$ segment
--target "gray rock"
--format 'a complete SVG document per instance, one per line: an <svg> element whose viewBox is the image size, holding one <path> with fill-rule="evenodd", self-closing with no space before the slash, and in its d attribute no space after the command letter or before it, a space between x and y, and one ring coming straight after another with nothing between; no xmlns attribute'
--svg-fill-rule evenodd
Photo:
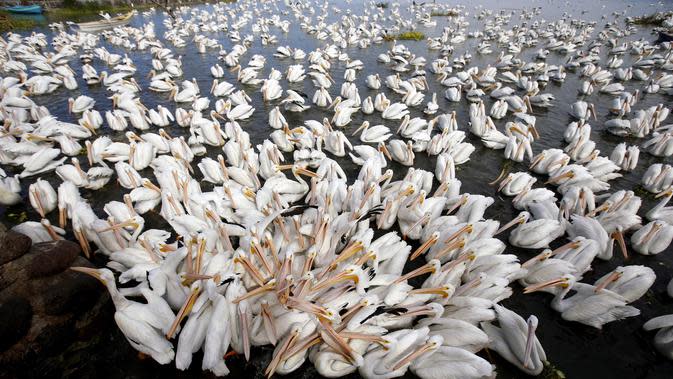
<svg viewBox="0 0 673 379"><path fill-rule="evenodd" d="M40 287L44 289L41 294L41 298L43 302L43 312L47 315L61 315L67 313L80 314L85 312L94 305L105 291L105 288L94 278L72 271L68 270L48 278L44 283L40 283Z"/></svg>
<svg viewBox="0 0 673 379"><path fill-rule="evenodd" d="M22 234L12 231L8 231L0 236L0 265L10 262L22 256L29 251L31 244L30 238Z"/></svg>
<svg viewBox="0 0 673 379"><path fill-rule="evenodd" d="M104 326L110 324L114 310L106 290L95 278L68 270L73 266L94 266L80 254L79 244L64 240L31 245L30 238L15 232L4 232L0 228L0 241L7 241L0 249L5 249L0 254L3 260L0 264L0 377L44 377L48 373L69 371L73 367L64 367L65 362L71 362L73 356L81 356L73 364L87 358L85 354L79 354L100 341L99 334Z"/></svg>
<svg viewBox="0 0 673 379"><path fill-rule="evenodd" d="M0 302L0 351L4 351L13 345L23 337L24 337L30 328L33 313L30 303L25 299L21 297L12 297Z"/></svg>
<svg viewBox="0 0 673 379"><path fill-rule="evenodd" d="M70 267L71 263L78 257L81 251L80 246L74 242L63 240L41 243L34 245L31 251L31 259L26 266L26 270L29 276L33 278L53 275L63 271Z"/></svg>

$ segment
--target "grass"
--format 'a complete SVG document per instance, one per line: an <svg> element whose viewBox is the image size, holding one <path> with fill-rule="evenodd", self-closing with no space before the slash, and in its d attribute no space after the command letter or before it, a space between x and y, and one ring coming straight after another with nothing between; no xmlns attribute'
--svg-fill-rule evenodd
<svg viewBox="0 0 673 379"><path fill-rule="evenodd" d="M400 33L396 35L388 35L384 37L384 40L388 41L397 40L412 40L419 41L425 39L425 37L424 33L417 31L410 31L406 32Z"/></svg>
<svg viewBox="0 0 673 379"><path fill-rule="evenodd" d="M0 9L0 32L4 32L12 30L27 29L35 27L37 24L35 21L29 18L20 18L14 17L8 12Z"/></svg>
<svg viewBox="0 0 673 379"><path fill-rule="evenodd" d="M156 3L149 2L132 6L128 4L122 4L115 6L104 4L99 4L94 1L89 1L85 3L80 3L75 0L65 0L60 8L48 9L47 12L50 17L61 18L75 18L85 16L97 15L102 12L107 13L113 16L118 13L125 13L134 10L145 10L154 7L159 10L163 10ZM168 4L174 7L185 4L205 3L205 0L187 0L182 2L172 1ZM235 2L238 0L220 0L220 2L229 3ZM158 2L164 4L163 0Z"/></svg>
<svg viewBox="0 0 673 379"><path fill-rule="evenodd" d="M64 0L60 8L55 8L45 9L47 20L63 20L78 19L89 16L98 16L100 12L108 13L113 16L119 13L125 13L134 9L139 10L144 10L153 7L160 8L151 2L144 4L139 4L132 7L127 4L120 4L116 6L101 4L91 1L84 3L80 3L75 0ZM0 34L12 30L24 30L33 28L42 23L28 17L17 16L0 9ZM205 1L199 0L187 0L180 3L176 1L174 3L178 4L191 3L200 3ZM236 2L236 0L220 0L221 2L230 3Z"/></svg>
<svg viewBox="0 0 673 379"><path fill-rule="evenodd" d="M388 2L378 2L377 4L376 2L376 7L384 9L388 8L389 4Z"/></svg>
<svg viewBox="0 0 673 379"><path fill-rule="evenodd" d="M133 9L130 5L123 5L115 6L99 4L93 1L81 4L81 3L74 4L72 0L63 2L63 7L50 9L47 10L48 15L59 18L68 18L91 15L96 15L101 12L105 12L114 16L114 14L127 12ZM147 8L155 4L149 3L136 6L135 9Z"/></svg>

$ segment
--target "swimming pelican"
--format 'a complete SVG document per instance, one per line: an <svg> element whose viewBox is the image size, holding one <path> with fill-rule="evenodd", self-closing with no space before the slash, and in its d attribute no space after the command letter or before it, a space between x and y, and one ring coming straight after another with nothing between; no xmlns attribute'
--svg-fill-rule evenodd
<svg viewBox="0 0 673 379"><path fill-rule="evenodd" d="M546 355L542 346L535 334L538 323L537 317L532 315L526 320L512 311L496 304L494 307L500 327L496 327L489 323L482 323L482 327L491 340L490 347L497 352L504 358L529 375L539 375L543 370L546 359Z"/></svg>
<svg viewBox="0 0 673 379"><path fill-rule="evenodd" d="M528 293L552 286L557 286L561 288L557 293L552 303L552 308L561 313L562 318L569 321L576 321L600 329L607 323L625 318L639 315L641 311L629 305L626 299L617 293L591 285L579 282L571 275L566 275L562 277L527 287L523 292ZM566 299L567 294L572 290L576 293Z"/></svg>

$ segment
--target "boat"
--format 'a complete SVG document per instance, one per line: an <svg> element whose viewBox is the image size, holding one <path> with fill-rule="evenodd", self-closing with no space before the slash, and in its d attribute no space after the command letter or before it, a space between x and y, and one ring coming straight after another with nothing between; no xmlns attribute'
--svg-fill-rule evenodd
<svg viewBox="0 0 673 379"><path fill-rule="evenodd" d="M100 31L116 27L125 25L129 23L134 13L135 12L131 11L126 14L98 21L79 23L75 24L79 31L91 33Z"/></svg>
<svg viewBox="0 0 673 379"><path fill-rule="evenodd" d="M2 8L5 10L9 12L9 13L20 14L41 14L42 12L42 7L39 5L31 5L25 6L17 5L15 6L8 7Z"/></svg>

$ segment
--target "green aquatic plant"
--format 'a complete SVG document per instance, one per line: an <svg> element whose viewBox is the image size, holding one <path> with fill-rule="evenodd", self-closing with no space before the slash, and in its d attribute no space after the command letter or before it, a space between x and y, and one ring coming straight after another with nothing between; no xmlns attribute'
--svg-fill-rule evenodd
<svg viewBox="0 0 673 379"><path fill-rule="evenodd" d="M115 6L104 4L99 4L93 1L82 3L80 3L74 0L67 0L62 3L62 7L58 8L48 9L46 14L50 17L61 18L68 18L84 16L97 15L102 12L111 14L124 13L134 9L134 8L128 5L121 5ZM153 4L149 3L135 6L135 9L143 9L148 8Z"/></svg>
<svg viewBox="0 0 673 379"><path fill-rule="evenodd" d="M456 10L450 9L448 10L442 10L444 11L436 10L431 12L431 17L453 16L458 16L459 14L460 13Z"/></svg>
<svg viewBox="0 0 673 379"><path fill-rule="evenodd" d="M502 171L505 172L510 172L514 165L514 162L510 160L505 160L504 162L503 160Z"/></svg>
<svg viewBox="0 0 673 379"><path fill-rule="evenodd" d="M642 25L663 26L664 21L669 18L673 17L673 11L666 12L658 12L650 15L646 15L632 18L627 20L633 24Z"/></svg>
<svg viewBox="0 0 673 379"><path fill-rule="evenodd" d="M75 18L85 16L97 15L102 12L114 15L120 13L125 13L134 10L145 10L153 7L160 10L164 3L163 1L151 1L141 4L132 4L130 3L115 5L99 3L95 1L87 1L82 3L75 0L64 0L59 8L47 9L47 16L59 19ZM171 1L167 5L175 4L175 7L186 4L190 4L207 3L203 0ZM227 3L232 3L238 0L220 0L220 2Z"/></svg>
<svg viewBox="0 0 673 379"><path fill-rule="evenodd" d="M19 224L27 220L28 219L27 212L25 211L20 211L18 212L13 212L7 213L7 219L10 223L15 224Z"/></svg>
<svg viewBox="0 0 673 379"><path fill-rule="evenodd" d="M637 185L633 190L634 194L642 198L652 198L653 196L652 194L640 185Z"/></svg>
<svg viewBox="0 0 673 379"><path fill-rule="evenodd" d="M559 369L554 366L551 362L545 360L544 364L544 368L542 372L539 376L539 378L546 379L565 379L566 377L564 373Z"/></svg>
<svg viewBox="0 0 673 379"><path fill-rule="evenodd" d="M398 40L412 40L419 41L425 39L425 35L421 32L415 31L410 31L406 32L403 32L396 35L386 35L383 39L387 41Z"/></svg>
<svg viewBox="0 0 673 379"><path fill-rule="evenodd" d="M37 24L35 21L29 18L21 18L13 17L6 11L0 9L0 32L4 32L12 30L28 29L36 26Z"/></svg>
<svg viewBox="0 0 673 379"><path fill-rule="evenodd" d="M644 294L643 299L644 299L646 304L651 305L656 303L656 294L650 289Z"/></svg>

